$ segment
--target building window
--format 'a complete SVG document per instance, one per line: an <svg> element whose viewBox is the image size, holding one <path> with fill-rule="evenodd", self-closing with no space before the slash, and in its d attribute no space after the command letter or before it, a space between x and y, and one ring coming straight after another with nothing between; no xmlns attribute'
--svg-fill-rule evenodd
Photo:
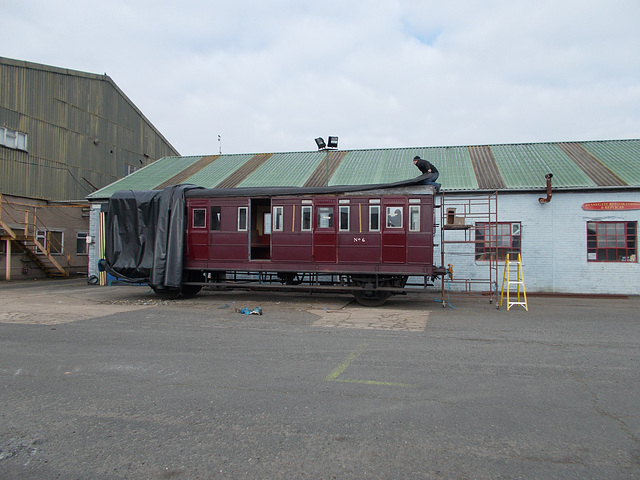
<svg viewBox="0 0 640 480"><path fill-rule="evenodd" d="M475 259L479 261L500 260L505 260L507 253L516 254L521 252L521 222L506 222L488 223L478 222L475 227ZM494 254L498 257L493 259Z"/></svg>
<svg viewBox="0 0 640 480"><path fill-rule="evenodd" d="M311 231L312 227L311 222L312 207L310 206L302 206L302 210L301 229L303 231Z"/></svg>
<svg viewBox="0 0 640 480"><path fill-rule="evenodd" d="M587 250L589 262L637 262L637 222L587 222Z"/></svg>
<svg viewBox="0 0 640 480"><path fill-rule="evenodd" d="M36 230L36 240L44 247L45 251L43 252L38 247L38 253L43 254L46 252L55 255L60 255L64 252L63 245L63 231L43 230Z"/></svg>
<svg viewBox="0 0 640 480"><path fill-rule="evenodd" d="M339 207L339 219L340 217L339 230L342 231L348 231L350 223L350 205L343 205Z"/></svg>
<svg viewBox="0 0 640 480"><path fill-rule="evenodd" d="M206 228L206 209L193 209L192 218L192 228Z"/></svg>
<svg viewBox="0 0 640 480"><path fill-rule="evenodd" d="M86 255L87 253L87 239L89 238L87 233L85 232L77 232L76 235L76 254L79 255Z"/></svg>
<svg viewBox="0 0 640 480"><path fill-rule="evenodd" d="M386 228L403 228L403 216L402 207L386 207Z"/></svg>
<svg viewBox="0 0 640 480"><path fill-rule="evenodd" d="M369 205L369 231L380 231L380 205Z"/></svg>
<svg viewBox="0 0 640 480"><path fill-rule="evenodd" d="M219 206L212 206L211 209L211 230L216 231L220 231L221 229L221 207Z"/></svg>
<svg viewBox="0 0 640 480"><path fill-rule="evenodd" d="M318 212L317 228L334 228L334 211L333 207L318 207L317 214Z"/></svg>
<svg viewBox="0 0 640 480"><path fill-rule="evenodd" d="M281 206L275 206L277 207L273 207L273 231L282 231L283 229L283 207Z"/></svg>
<svg viewBox="0 0 640 480"><path fill-rule="evenodd" d="M248 214L248 207L239 207L238 210L238 231L247 231L248 229L248 224L247 220Z"/></svg>
<svg viewBox="0 0 640 480"><path fill-rule="evenodd" d="M10 148L25 151L27 151L27 134L22 132L17 131L4 127L0 127L0 145Z"/></svg>
<svg viewBox="0 0 640 480"><path fill-rule="evenodd" d="M413 205L409 207L409 223L410 221L409 230L415 232L420 231L420 205Z"/></svg>

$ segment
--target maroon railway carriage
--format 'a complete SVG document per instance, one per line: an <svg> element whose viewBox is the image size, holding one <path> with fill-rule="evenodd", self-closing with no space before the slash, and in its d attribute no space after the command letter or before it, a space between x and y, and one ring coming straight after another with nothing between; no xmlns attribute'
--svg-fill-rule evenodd
<svg viewBox="0 0 640 480"><path fill-rule="evenodd" d="M369 306L382 305L391 294L403 292L409 278L421 280L416 285L425 286L443 271L433 267L434 232L434 193L433 188L409 182L399 182L390 186L304 188L229 189L225 190L189 189L184 192L184 205L173 209L185 209L182 258L180 281L168 287L159 280L149 282L159 296L196 295L203 286L230 289L234 288L345 291L351 292L361 304ZM112 229L112 250L118 251L118 229L132 229L116 218L109 223L122 225ZM133 218L133 214L120 213L121 217ZM141 252L133 252L132 257L142 257ZM172 257L171 249L167 249L166 257Z"/></svg>
<svg viewBox="0 0 640 480"><path fill-rule="evenodd" d="M326 288L349 289L360 303L367 305L381 305L391 293L397 293L403 289L409 276L419 276L428 281L438 274L433 265L434 213L434 197L430 188L419 187L412 193L407 189L377 190L331 194L310 194L263 197L218 197L196 190L187 193L187 231L184 262L184 290L194 292L204 285L212 283L234 288L252 279L259 285L275 285Z"/></svg>

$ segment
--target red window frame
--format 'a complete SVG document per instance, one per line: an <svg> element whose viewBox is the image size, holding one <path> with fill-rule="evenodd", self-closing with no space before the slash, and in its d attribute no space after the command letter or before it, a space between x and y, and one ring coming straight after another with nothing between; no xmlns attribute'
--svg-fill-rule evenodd
<svg viewBox="0 0 640 480"><path fill-rule="evenodd" d="M589 221L587 224L587 262L624 262L637 263L637 221Z"/></svg>
<svg viewBox="0 0 640 480"><path fill-rule="evenodd" d="M497 261L505 260L507 253L521 253L521 235L522 233L521 222L497 222L493 223L477 222L475 226L475 257L476 261L490 261L492 253L497 253L497 259L492 259Z"/></svg>

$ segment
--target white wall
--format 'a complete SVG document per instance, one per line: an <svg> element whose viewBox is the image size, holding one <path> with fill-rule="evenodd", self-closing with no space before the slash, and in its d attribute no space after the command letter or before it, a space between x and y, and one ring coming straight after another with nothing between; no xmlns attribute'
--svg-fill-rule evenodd
<svg viewBox="0 0 640 480"><path fill-rule="evenodd" d="M99 245L100 233L99 229L100 223L100 218L101 204L93 203L91 204L90 221L90 227L89 234L92 238L92 243L88 245L88 253L89 257L88 270L88 277L98 277L99 273L98 267L99 255Z"/></svg>
<svg viewBox="0 0 640 480"><path fill-rule="evenodd" d="M540 193L499 194L497 202L498 222L522 222L522 253L524 279L527 292L579 293L584 294L617 294L640 295L640 264L636 262L587 262L587 221L640 221L640 210L612 211L589 211L581 209L583 204L589 202L628 201L640 201L640 194L636 192L598 192L555 192L549 204L539 204L538 198L547 196ZM487 262L475 261L473 244L456 245L445 243L445 266L449 263L453 264L455 278L489 278ZM463 234L456 231L444 231L447 239L461 239ZM504 262L499 262L499 273L498 289L500 289L504 270ZM450 200L455 201L456 195L448 194L444 205ZM489 290L488 285L479 286L476 290ZM467 223L475 223L481 219L469 219ZM439 244L440 232L438 228L436 240ZM461 289L453 283L452 290ZM440 251L433 258L440 259Z"/></svg>

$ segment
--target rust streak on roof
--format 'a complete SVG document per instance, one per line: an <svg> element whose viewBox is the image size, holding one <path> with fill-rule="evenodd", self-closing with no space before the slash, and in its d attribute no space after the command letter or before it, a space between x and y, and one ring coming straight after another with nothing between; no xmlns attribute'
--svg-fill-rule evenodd
<svg viewBox="0 0 640 480"><path fill-rule="evenodd" d="M168 179L159 185L154 188L154 190L159 190L164 188L168 186L177 185L182 183L196 173L209 165L217 159L220 158L220 155L213 155L211 156L206 156L202 158L196 162L172 177Z"/></svg>
<svg viewBox="0 0 640 480"><path fill-rule="evenodd" d="M501 175L490 147L488 146L470 146L469 153L476 176L479 189L501 189L506 188L506 183Z"/></svg>
<svg viewBox="0 0 640 480"><path fill-rule="evenodd" d="M254 156L224 180L218 184L215 188L234 188L264 163L274 154L271 153L267 153L263 154L258 154Z"/></svg>
<svg viewBox="0 0 640 480"><path fill-rule="evenodd" d="M625 186L629 185L595 157L588 152L580 143L565 143L558 144L564 153L592 180L599 186Z"/></svg>
<svg viewBox="0 0 640 480"><path fill-rule="evenodd" d="M305 183L303 187L310 187L323 186L327 185L327 163L324 159L318 166ZM329 153L329 172L328 177L331 178L340 164L343 158L347 152L341 151L334 151Z"/></svg>

